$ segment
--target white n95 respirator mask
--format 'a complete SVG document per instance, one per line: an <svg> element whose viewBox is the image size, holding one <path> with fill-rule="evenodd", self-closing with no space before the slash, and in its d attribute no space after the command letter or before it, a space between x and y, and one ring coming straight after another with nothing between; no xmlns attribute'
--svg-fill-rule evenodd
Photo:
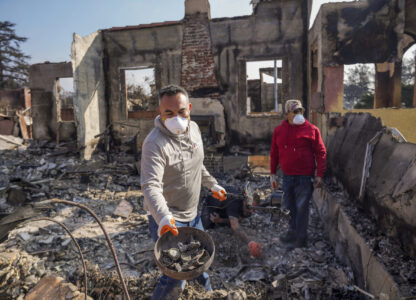
<svg viewBox="0 0 416 300"><path fill-rule="evenodd" d="M303 115L301 114L296 114L293 120L293 123L297 125L303 125L301 124L305 123L305 119Z"/></svg>
<svg viewBox="0 0 416 300"><path fill-rule="evenodd" d="M176 117L169 118L164 121L164 124L167 129L174 134L184 134L189 124L189 122L188 118L186 118L179 116L174 116Z"/></svg>

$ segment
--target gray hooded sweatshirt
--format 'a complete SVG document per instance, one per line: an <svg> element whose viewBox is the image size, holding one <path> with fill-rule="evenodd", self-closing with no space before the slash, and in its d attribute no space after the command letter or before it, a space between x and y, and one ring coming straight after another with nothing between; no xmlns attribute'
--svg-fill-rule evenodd
<svg viewBox="0 0 416 300"><path fill-rule="evenodd" d="M174 219L183 222L188 222L194 219L197 214L197 208L199 201L201 184L210 189L218 182L209 173L203 164L204 156L203 145L199 127L195 122L191 121L185 134L176 135L167 130L162 123L160 116L157 116L154 121L155 127L148 135L144 141L142 148L141 169L141 185L144 196L144 208L152 214L158 224L163 217L169 214L173 215Z"/></svg>

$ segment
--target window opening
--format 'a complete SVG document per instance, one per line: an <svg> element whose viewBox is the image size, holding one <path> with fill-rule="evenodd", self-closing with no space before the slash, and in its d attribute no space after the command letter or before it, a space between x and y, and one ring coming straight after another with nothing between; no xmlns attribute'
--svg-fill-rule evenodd
<svg viewBox="0 0 416 300"><path fill-rule="evenodd" d="M412 45L405 53L403 57L402 64L401 84L402 94L401 92L402 97L401 102L403 107L411 108L415 106L415 99L414 95L415 89L415 68L416 60L415 62L416 52L416 44Z"/></svg>
<svg viewBox="0 0 416 300"><path fill-rule="evenodd" d="M125 87L125 95L128 117L129 118L136 118L145 117L144 112L155 112L158 106L157 93L156 94L155 77L154 68L136 68L132 69L124 69Z"/></svg>
<svg viewBox="0 0 416 300"><path fill-rule="evenodd" d="M344 65L344 95L343 108L348 110L353 109L373 109L374 107L375 74L375 64L355 64L351 65Z"/></svg>
<svg viewBox="0 0 416 300"><path fill-rule="evenodd" d="M275 60L251 61L246 62L247 97L247 113L266 112L277 112L281 111L282 85L283 84L282 77L282 59L277 59Z"/></svg>
<svg viewBox="0 0 416 300"><path fill-rule="evenodd" d="M74 121L74 113L73 100L74 96L73 77L68 77L64 78L56 78L56 88L57 94L56 92L57 110L57 122L70 122Z"/></svg>

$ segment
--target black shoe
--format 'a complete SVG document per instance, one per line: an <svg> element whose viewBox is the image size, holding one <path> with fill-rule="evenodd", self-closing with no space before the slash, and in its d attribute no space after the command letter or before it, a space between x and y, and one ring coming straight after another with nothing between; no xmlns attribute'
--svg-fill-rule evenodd
<svg viewBox="0 0 416 300"><path fill-rule="evenodd" d="M287 243L294 242L296 240L296 236L294 232L290 230L287 233L279 237L279 240L283 243Z"/></svg>
<svg viewBox="0 0 416 300"><path fill-rule="evenodd" d="M292 242L288 243L289 244L285 247L286 249L286 250L290 251L297 248L303 248L307 247L307 239L297 239Z"/></svg>

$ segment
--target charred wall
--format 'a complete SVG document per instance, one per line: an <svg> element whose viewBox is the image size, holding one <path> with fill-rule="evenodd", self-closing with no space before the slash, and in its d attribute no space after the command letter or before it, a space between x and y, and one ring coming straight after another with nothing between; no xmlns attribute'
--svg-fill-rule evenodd
<svg viewBox="0 0 416 300"><path fill-rule="evenodd" d="M103 36L104 58L104 68L106 84L106 98L109 104L109 120L113 125L113 135L118 141L123 141L132 137L139 131L138 140L139 146L153 126L153 122L156 112L151 112L138 118L128 118L126 104L121 87L122 75L122 69L142 67L149 67L154 68L155 74L155 81L157 90L163 86L169 84L180 84L181 74L181 55L182 27L180 22L172 22L172 24L155 25L147 27L143 27L128 29L127 28L103 30Z"/></svg>
<svg viewBox="0 0 416 300"><path fill-rule="evenodd" d="M15 110L25 108L25 93L24 89L16 89L12 90L0 90L0 112L4 114L5 114L9 111L13 111L14 112Z"/></svg>
<svg viewBox="0 0 416 300"><path fill-rule="evenodd" d="M217 76L220 86L224 92L222 97L227 117L228 134L232 138L231 143L253 143L261 141L269 143L274 127L280 123L283 118L283 115L275 115L261 114L251 115L247 113L247 100L246 61L281 59L283 66L283 99L279 99L280 103L285 100L292 98L304 99L303 86L304 75L303 60L304 35L303 24L308 21L302 19L302 1L294 0L292 1L276 1L262 2L257 5L253 15L233 18L213 19L211 23L211 34L214 47L214 56L217 68Z"/></svg>
<svg viewBox="0 0 416 300"><path fill-rule="evenodd" d="M411 0L406 0L405 9L405 33L411 36L416 42L416 2Z"/></svg>
<svg viewBox="0 0 416 300"><path fill-rule="evenodd" d="M401 41L403 37L405 22L405 0L369 0L367 1L359 1L351 3L329 3L323 5L317 17L314 26L318 27L321 35L322 51L321 53L322 63L326 65L363 63L372 62L377 63L397 61L402 57L402 48Z"/></svg>
<svg viewBox="0 0 416 300"><path fill-rule="evenodd" d="M71 50L71 59L74 78L74 86L75 90L74 101L74 108L76 116L75 120L77 125L77 139L78 145L82 150L82 156L88 160L96 148L98 141L98 136L105 131L108 123L107 118L107 114L108 110L104 92L105 88L103 65L103 57L102 34L98 31L84 37L74 34Z"/></svg>
<svg viewBox="0 0 416 300"><path fill-rule="evenodd" d="M387 235L395 236L399 239L404 249L412 256L416 256L416 144L399 142L379 120L369 114L363 114L347 113L341 122L335 122L340 119L332 118L328 123L330 128L322 131L327 133L326 140L328 155L328 173L340 182L348 192L353 205L358 205L377 220L379 225ZM368 177L363 188L364 193L360 199L360 191L366 154L367 143L376 136L373 150L367 158L367 163L370 163Z"/></svg>
<svg viewBox="0 0 416 300"><path fill-rule="evenodd" d="M76 130L74 122L63 122L60 127L57 120L57 109L56 86L56 82L57 78L72 77L72 67L70 62L64 62L62 63L43 63L31 65L29 71L29 86L31 90L33 127L33 139L55 140L58 134L59 136L59 141L66 141L76 139Z"/></svg>
<svg viewBox="0 0 416 300"><path fill-rule="evenodd" d="M309 76L308 83L310 87L308 101L313 109L318 112L342 111L343 107L343 64L375 63L377 68L375 83L375 107L397 107L401 106L400 64L407 41L409 37L405 32L411 32L413 21L406 9L413 9L407 0L363 0L354 2L342 3L331 3L323 4L308 35L309 50L308 59ZM384 70L394 71L394 77Z"/></svg>
<svg viewBox="0 0 416 300"><path fill-rule="evenodd" d="M224 108L227 130L226 134L228 143L243 143L252 144L262 141L269 143L274 127L282 121L284 115L263 113L252 116L247 113L247 88L245 62L252 60L282 59L283 63L283 73L284 81L281 102L290 98L306 98L303 91L304 71L303 57L305 30L303 12L305 8L302 0L292 0L290 1L267 1L257 4L254 15L231 18L209 19L209 14L186 15L184 20L103 30L104 69L106 88L105 96L109 107L109 120L113 125L113 137L121 142L129 139L139 132L137 144L140 148L141 142L153 126L153 120L157 113L153 111L137 113L135 118L129 118L123 93L123 76L121 70L131 68L143 67L154 68L156 89L170 83L188 85L184 81L190 76L183 74L184 66L188 68L189 54L188 42L193 48L199 41L189 40L184 46L185 28L190 32L209 33L211 41L204 51L211 47L215 69L211 70L211 64L207 61L207 68L201 68L201 72L206 73L203 81L210 83L196 89L197 93L191 90L191 96L202 99L209 97L220 100ZM201 30L191 18L203 18L208 21Z"/></svg>

